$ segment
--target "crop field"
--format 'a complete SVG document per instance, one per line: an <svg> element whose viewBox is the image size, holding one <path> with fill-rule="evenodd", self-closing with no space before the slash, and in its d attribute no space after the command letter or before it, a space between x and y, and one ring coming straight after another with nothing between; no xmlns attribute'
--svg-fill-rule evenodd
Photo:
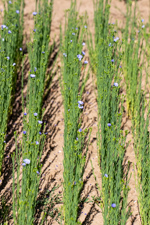
<svg viewBox="0 0 150 225"><path fill-rule="evenodd" d="M31 0L0 0L0 225L78 225L150 225L150 104L149 100L150 94L150 0Z"/></svg>

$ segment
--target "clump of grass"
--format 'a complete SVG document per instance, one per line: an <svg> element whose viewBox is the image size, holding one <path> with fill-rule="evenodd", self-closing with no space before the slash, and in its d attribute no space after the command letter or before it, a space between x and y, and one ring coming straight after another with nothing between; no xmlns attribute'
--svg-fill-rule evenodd
<svg viewBox="0 0 150 225"><path fill-rule="evenodd" d="M64 190L63 194L64 212L64 220L65 224L70 225L77 224L78 212L78 206L80 199L80 192L83 185L83 175L85 163L86 155L83 151L85 148L85 138L87 131L81 129L81 120L80 115L84 107L84 103L82 100L82 93L84 89L85 83L86 78L82 78L82 83L80 86L81 73L81 69L83 61L84 54L82 51L84 43L84 32L86 28L81 24L85 24L84 23L82 18L78 20L77 18L76 5L76 1L71 1L71 7L67 15L67 19L65 27L65 38L63 38L61 33L61 51L63 58L62 81L62 90L64 101L64 122L65 126L64 131L64 162L63 160L64 170L63 174L64 180L63 184ZM88 62L84 62L84 68Z"/></svg>
<svg viewBox="0 0 150 225"><path fill-rule="evenodd" d="M123 166L125 151L125 143L127 132L124 135L121 129L121 125L123 110L122 104L124 99L120 91L120 67L121 57L119 37L116 36L116 32L114 30L114 25L109 23L109 7L110 9L109 1L99 0L94 2L95 12L94 10L95 30L95 42L93 46L92 42L92 38L89 42L90 55L93 71L96 75L97 79L97 89L98 111L98 146L100 165L102 177L101 206L103 214L103 218L104 224L126 224L129 214L130 209L127 209L127 198L129 189L128 185L129 181L128 175L129 169L129 163L126 172Z"/></svg>
<svg viewBox="0 0 150 225"><path fill-rule="evenodd" d="M46 135L41 131L45 129L42 121L44 110L42 112L42 103L44 92L45 76L48 63L48 58L50 55L50 48L49 44L50 38L49 39L51 25L51 21L53 1L42 0L38 2L38 12L33 12L33 16L35 17L35 22L33 40L29 45L29 60L31 69L29 74L28 81L27 96L26 101L26 105L24 108L24 98L22 93L23 122L23 139L21 145L21 150L23 151L19 151L16 144L16 156L13 156L13 214L14 224L20 225L27 224L33 224L34 220L36 201L37 196L41 170L41 166L42 166L40 162L45 140ZM17 183L15 183L15 162L17 169L16 175L17 179ZM22 178L20 183L19 181L20 173L20 169L22 169ZM22 74L22 89L23 87L23 72ZM22 160L22 166L20 164ZM21 190L19 190L21 186Z"/></svg>
<svg viewBox="0 0 150 225"><path fill-rule="evenodd" d="M1 26L0 35L0 87L1 85L0 92L0 174L1 174L3 158L4 153L5 141L5 137L7 126L7 124L8 118L11 113L12 109L13 95L15 91L16 82L17 76L17 69L20 65L21 59L22 52L21 54L20 48L22 48L23 34L23 17L24 1L22 0L18 0L9 4L4 4L5 9L4 12L3 25Z"/></svg>

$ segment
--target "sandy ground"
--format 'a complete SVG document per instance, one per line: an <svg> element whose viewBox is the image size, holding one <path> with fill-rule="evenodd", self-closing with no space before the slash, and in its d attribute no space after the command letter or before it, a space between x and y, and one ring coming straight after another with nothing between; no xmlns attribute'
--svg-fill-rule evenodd
<svg viewBox="0 0 150 225"><path fill-rule="evenodd" d="M63 105L58 76L59 78L59 70L58 70L51 84L50 89L44 103L44 107L46 108L44 119L46 122L46 130L47 134L42 161L43 165L40 186L40 191L41 195L46 190L51 190L52 187L59 184L60 186L55 193L62 192L62 187L61 183L63 179L63 133L64 129L63 110ZM98 196L98 191L96 187L95 180L92 171L90 160L92 160L95 174L99 185L101 185L101 175L98 163L98 158L96 138L97 128L97 107L96 98L94 90L94 84L92 80L92 73L87 83L83 99L85 103L83 113L83 127L85 128L92 127L91 139L91 143L89 147L88 158L84 175L84 189L82 193L82 197L88 197L89 201L94 196ZM15 150L13 133L16 129L20 134L22 127L21 102L21 98L19 90L20 86L20 83L18 79L16 94L16 100L14 104L13 114L10 120L8 127L7 145L4 163L5 171L0 181L1 196L2 195L6 194L8 202L11 202L11 191L10 186L12 182L12 163L10 155ZM141 225L138 207L137 195L134 176L133 163L136 164L131 132L127 135L127 141L132 140L126 152L126 157L131 163L130 173L132 173L130 183L129 182L130 190L128 200L129 206L131 206L132 215L128 220L127 225ZM60 23L64 24L65 19L64 10L68 9L70 5L70 0L54 0L54 4L52 22L52 29L51 38L56 40L56 45L59 44L59 31ZM89 224L94 225L98 224L102 225L103 223L101 209L94 203L84 203L81 208L79 219L83 224ZM117 22L122 25L125 18L124 14L126 11L126 5L125 1L112 0L110 14L111 22ZM77 0L78 11L81 15L87 12L88 18L88 27L94 35L94 25L93 16L94 18L93 4L93 0ZM30 0L25 0L25 15L24 19L25 27L24 33L25 32L29 38L30 31L33 29L33 19L32 12L35 11L35 2ZM148 23L149 11L149 0L140 0L138 4L141 16ZM131 122L125 114L123 118L124 129L131 131ZM59 224L55 221L48 217L48 224ZM29 65L27 60L26 63L26 73L29 69ZM0 9L2 9L2 4L0 4Z"/></svg>

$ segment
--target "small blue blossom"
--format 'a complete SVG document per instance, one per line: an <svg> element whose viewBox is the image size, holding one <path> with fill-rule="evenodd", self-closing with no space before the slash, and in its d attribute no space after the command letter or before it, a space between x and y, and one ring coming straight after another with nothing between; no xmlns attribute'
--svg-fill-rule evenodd
<svg viewBox="0 0 150 225"><path fill-rule="evenodd" d="M13 66L17 65L15 64L17 63L13 63Z"/></svg>
<svg viewBox="0 0 150 225"><path fill-rule="evenodd" d="M22 161L26 164L30 164L30 160L29 159L25 159Z"/></svg>
<svg viewBox="0 0 150 225"><path fill-rule="evenodd" d="M88 61L84 61L84 64L88 64Z"/></svg>
<svg viewBox="0 0 150 225"><path fill-rule="evenodd" d="M110 127L111 125L111 123L107 123L107 126Z"/></svg>
<svg viewBox="0 0 150 225"><path fill-rule="evenodd" d="M22 163L22 166L26 166L26 163Z"/></svg>
<svg viewBox="0 0 150 225"><path fill-rule="evenodd" d="M9 0L9 4L12 4L11 0L10 2Z"/></svg>
<svg viewBox="0 0 150 225"><path fill-rule="evenodd" d="M121 64L119 67L120 68L122 68Z"/></svg>
<svg viewBox="0 0 150 225"><path fill-rule="evenodd" d="M86 24L84 27L85 28L87 28Z"/></svg>
<svg viewBox="0 0 150 225"><path fill-rule="evenodd" d="M69 41L72 43L72 40Z"/></svg>
<svg viewBox="0 0 150 225"><path fill-rule="evenodd" d="M42 55L43 54L46 52L42 51Z"/></svg>
<svg viewBox="0 0 150 225"><path fill-rule="evenodd" d="M39 132L40 135L43 133Z"/></svg>
<svg viewBox="0 0 150 225"><path fill-rule="evenodd" d="M75 29L78 30L77 26Z"/></svg>
<svg viewBox="0 0 150 225"><path fill-rule="evenodd" d="M37 146L39 143L37 140L36 142Z"/></svg>
<svg viewBox="0 0 150 225"><path fill-rule="evenodd" d="M79 132L82 132L82 129L80 127Z"/></svg>
<svg viewBox="0 0 150 225"><path fill-rule="evenodd" d="M22 48L18 49L21 51L22 51Z"/></svg>
<svg viewBox="0 0 150 225"><path fill-rule="evenodd" d="M36 75L34 74L30 74L31 79L32 78L35 78Z"/></svg>
<svg viewBox="0 0 150 225"><path fill-rule="evenodd" d="M6 57L9 61L10 57L9 56Z"/></svg>
<svg viewBox="0 0 150 225"><path fill-rule="evenodd" d="M34 32L36 32L36 29L33 29Z"/></svg>
<svg viewBox="0 0 150 225"><path fill-rule="evenodd" d="M1 29L4 30L2 29L7 28L7 26L5 25L1 25Z"/></svg>
<svg viewBox="0 0 150 225"><path fill-rule="evenodd" d="M9 34L13 33L9 30L8 33Z"/></svg>
<svg viewBox="0 0 150 225"><path fill-rule="evenodd" d="M103 175L107 178L108 178L108 174Z"/></svg>
<svg viewBox="0 0 150 225"><path fill-rule="evenodd" d="M117 206L115 205L117 204L113 203L112 202L111 207L115 208Z"/></svg>
<svg viewBox="0 0 150 225"><path fill-rule="evenodd" d="M83 56L79 54L78 53L77 57L79 60L80 62Z"/></svg>
<svg viewBox="0 0 150 225"><path fill-rule="evenodd" d="M40 174L39 171L35 172L39 175Z"/></svg>
<svg viewBox="0 0 150 225"><path fill-rule="evenodd" d="M63 56L67 57L67 54L65 53L63 53Z"/></svg>
<svg viewBox="0 0 150 225"><path fill-rule="evenodd" d="M111 62L114 62L114 59L112 59Z"/></svg>
<svg viewBox="0 0 150 225"><path fill-rule="evenodd" d="M33 16L36 16L37 14L37 12L33 12Z"/></svg>
<svg viewBox="0 0 150 225"><path fill-rule="evenodd" d="M23 131L23 134L26 134L26 131Z"/></svg>
<svg viewBox="0 0 150 225"><path fill-rule="evenodd" d="M118 83L115 82L114 85L116 87L118 87Z"/></svg>
<svg viewBox="0 0 150 225"><path fill-rule="evenodd" d="M76 182L74 182L74 185L76 185Z"/></svg>
<svg viewBox="0 0 150 225"><path fill-rule="evenodd" d="M16 10L16 13L19 14L19 10Z"/></svg>
<svg viewBox="0 0 150 225"><path fill-rule="evenodd" d="M78 107L81 109L85 108L79 104L78 103Z"/></svg>
<svg viewBox="0 0 150 225"><path fill-rule="evenodd" d="M42 121L38 121L39 125L40 124L44 123Z"/></svg>
<svg viewBox="0 0 150 225"><path fill-rule="evenodd" d="M82 45L85 46L85 42L83 42Z"/></svg>
<svg viewBox="0 0 150 225"><path fill-rule="evenodd" d="M115 37L117 38L114 38L114 42L117 42L119 39L119 37Z"/></svg>
<svg viewBox="0 0 150 225"><path fill-rule="evenodd" d="M81 102L79 99L78 104L83 105L84 104L82 100Z"/></svg>
<svg viewBox="0 0 150 225"><path fill-rule="evenodd" d="M146 27L144 26L146 25L142 25L142 28Z"/></svg>
<svg viewBox="0 0 150 225"><path fill-rule="evenodd" d="M6 141L3 142L6 143Z"/></svg>
<svg viewBox="0 0 150 225"><path fill-rule="evenodd" d="M82 51L82 54L85 55L85 53L86 52Z"/></svg>
<svg viewBox="0 0 150 225"><path fill-rule="evenodd" d="M35 73L37 69L37 68L35 66L34 71Z"/></svg>
<svg viewBox="0 0 150 225"><path fill-rule="evenodd" d="M141 22L144 22L144 19L141 19Z"/></svg>
<svg viewBox="0 0 150 225"><path fill-rule="evenodd" d="M111 43L109 43L109 48L111 45Z"/></svg>
<svg viewBox="0 0 150 225"><path fill-rule="evenodd" d="M24 113L25 117L27 114L28 113Z"/></svg>
<svg viewBox="0 0 150 225"><path fill-rule="evenodd" d="M72 33L72 35L75 35L75 33Z"/></svg>
<svg viewBox="0 0 150 225"><path fill-rule="evenodd" d="M37 116L39 114L35 113L34 112L34 116Z"/></svg>
<svg viewBox="0 0 150 225"><path fill-rule="evenodd" d="M76 139L78 142L78 137Z"/></svg>

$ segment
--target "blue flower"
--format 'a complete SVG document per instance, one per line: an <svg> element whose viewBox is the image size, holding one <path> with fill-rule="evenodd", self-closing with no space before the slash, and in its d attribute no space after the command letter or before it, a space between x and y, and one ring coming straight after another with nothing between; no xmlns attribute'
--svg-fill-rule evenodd
<svg viewBox="0 0 150 225"><path fill-rule="evenodd" d="M72 43L72 40L69 41Z"/></svg>
<svg viewBox="0 0 150 225"><path fill-rule="evenodd" d="M65 53L63 53L63 56L67 57L67 54Z"/></svg>
<svg viewBox="0 0 150 225"><path fill-rule="evenodd" d="M22 48L18 49L21 51L22 51Z"/></svg>
<svg viewBox="0 0 150 225"><path fill-rule="evenodd" d="M72 35L75 35L75 33L72 33Z"/></svg>
<svg viewBox="0 0 150 225"><path fill-rule="evenodd" d="M46 52L42 51L42 55L43 54Z"/></svg>
<svg viewBox="0 0 150 225"><path fill-rule="evenodd" d="M117 206L115 205L117 204L113 203L110 205L114 208Z"/></svg>
<svg viewBox="0 0 150 225"><path fill-rule="evenodd" d="M78 137L76 139L78 142Z"/></svg>
<svg viewBox="0 0 150 225"><path fill-rule="evenodd" d="M81 109L85 108L79 104L78 103L78 107Z"/></svg>
<svg viewBox="0 0 150 225"><path fill-rule="evenodd" d="M43 133L39 132L40 135Z"/></svg>
<svg viewBox="0 0 150 225"><path fill-rule="evenodd" d="M107 178L108 178L108 174L103 175Z"/></svg>
<svg viewBox="0 0 150 225"><path fill-rule="evenodd" d="M30 74L31 79L32 78L35 78L36 75L34 74Z"/></svg>
<svg viewBox="0 0 150 225"><path fill-rule="evenodd" d="M2 29L7 28L7 26L5 25L1 25L1 29L4 30Z"/></svg>
<svg viewBox="0 0 150 225"><path fill-rule="evenodd" d="M33 12L33 16L36 16L37 14L37 12Z"/></svg>
<svg viewBox="0 0 150 225"><path fill-rule="evenodd" d="M16 10L16 13L19 14L19 10Z"/></svg>
<svg viewBox="0 0 150 225"><path fill-rule="evenodd" d="M39 125L40 124L44 123L42 121L38 121Z"/></svg>
<svg viewBox="0 0 150 225"><path fill-rule="evenodd" d="M25 117L27 114L28 113L24 113Z"/></svg>
<svg viewBox="0 0 150 225"><path fill-rule="evenodd" d="M36 32L36 29L33 29L34 32Z"/></svg>
<svg viewBox="0 0 150 225"><path fill-rule="evenodd" d="M35 66L34 71L35 73L37 69L37 68Z"/></svg>
<svg viewBox="0 0 150 225"><path fill-rule="evenodd" d="M117 42L119 39L119 37L115 37L117 38L114 38L114 42Z"/></svg>
<svg viewBox="0 0 150 225"><path fill-rule="evenodd" d="M85 53L86 52L82 51L82 54L85 55Z"/></svg>
<svg viewBox="0 0 150 225"><path fill-rule="evenodd" d="M84 105L82 104L84 104L82 100L81 102L79 99L78 104Z"/></svg>
<svg viewBox="0 0 150 225"><path fill-rule="evenodd" d="M82 129L80 127L79 132L82 132Z"/></svg>
<svg viewBox="0 0 150 225"><path fill-rule="evenodd" d="M84 27L85 28L87 28L86 24Z"/></svg>
<svg viewBox="0 0 150 225"><path fill-rule="evenodd" d="M12 4L11 0L10 2L9 0L9 4Z"/></svg>
<svg viewBox="0 0 150 225"><path fill-rule="evenodd" d="M8 33L9 34L13 33L9 30Z"/></svg>
<svg viewBox="0 0 150 225"><path fill-rule="evenodd" d="M85 46L85 42L83 42L82 45Z"/></svg>
<svg viewBox="0 0 150 225"><path fill-rule="evenodd" d="M34 116L37 116L39 114L35 113L34 112Z"/></svg>
<svg viewBox="0 0 150 225"><path fill-rule="evenodd" d="M107 123L107 126L110 127L111 125L111 123Z"/></svg>
<svg viewBox="0 0 150 225"><path fill-rule="evenodd" d="M22 163L23 166L27 165L25 164L27 163Z"/></svg>
<svg viewBox="0 0 150 225"><path fill-rule="evenodd" d="M10 57L9 56L6 57L9 61Z"/></svg>
<svg viewBox="0 0 150 225"><path fill-rule="evenodd" d="M37 140L36 142L37 146L39 143Z"/></svg>
<svg viewBox="0 0 150 225"><path fill-rule="evenodd" d="M114 59L112 59L111 62L114 62Z"/></svg>
<svg viewBox="0 0 150 225"><path fill-rule="evenodd" d="M23 134L26 134L26 131L23 131Z"/></svg>
<svg viewBox="0 0 150 225"><path fill-rule="evenodd" d="M141 22L144 22L144 19L141 19Z"/></svg>
<svg viewBox="0 0 150 225"><path fill-rule="evenodd" d="M17 63L13 63L13 66L17 65L15 64Z"/></svg>
<svg viewBox="0 0 150 225"><path fill-rule="evenodd" d="M115 82L114 85L116 87L118 87L118 83Z"/></svg>
<svg viewBox="0 0 150 225"><path fill-rule="evenodd" d="M39 175L40 174L39 171L35 172Z"/></svg>
<svg viewBox="0 0 150 225"><path fill-rule="evenodd" d="M77 57L79 60L80 62L83 56L79 54L78 53Z"/></svg>
<svg viewBox="0 0 150 225"><path fill-rule="evenodd" d="M144 26L146 25L142 25L142 28L146 27Z"/></svg>
<svg viewBox="0 0 150 225"><path fill-rule="evenodd" d="M22 161L26 164L30 164L30 160L29 159L25 159Z"/></svg>

